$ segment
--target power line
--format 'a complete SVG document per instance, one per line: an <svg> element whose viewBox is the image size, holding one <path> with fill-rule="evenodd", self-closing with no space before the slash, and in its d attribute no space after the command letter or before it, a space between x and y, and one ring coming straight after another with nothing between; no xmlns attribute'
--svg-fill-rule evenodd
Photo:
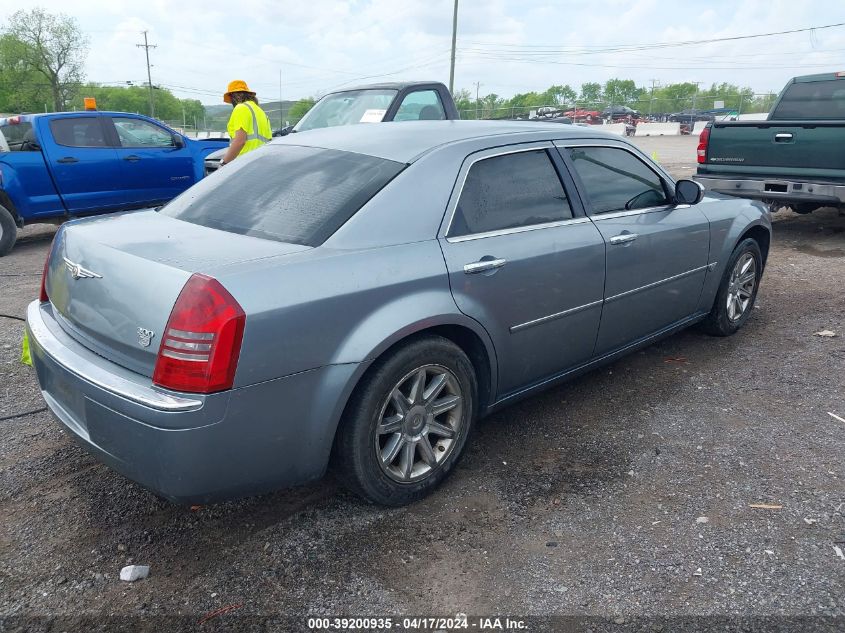
<svg viewBox="0 0 845 633"><path fill-rule="evenodd" d="M535 44L515 44L499 43L469 42L467 44L487 46L493 45L504 48L514 48L535 49L542 48L553 49L553 51L582 52L586 49L593 49L597 52L622 52L628 50L647 50L655 48L664 48L705 44L767 37L827 29L845 26L845 22L780 31L764 33L697 40L689 40L673 42L662 42L650 44L627 44L575 47L561 48L557 45Z"/></svg>

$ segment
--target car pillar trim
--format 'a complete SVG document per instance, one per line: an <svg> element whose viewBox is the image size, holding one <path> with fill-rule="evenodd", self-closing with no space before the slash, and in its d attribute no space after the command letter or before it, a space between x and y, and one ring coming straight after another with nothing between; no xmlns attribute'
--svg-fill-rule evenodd
<svg viewBox="0 0 845 633"><path fill-rule="evenodd" d="M571 315L601 304L605 301L597 300L592 302L556 313L516 325L509 327L510 332L513 333L554 320Z"/></svg>
<svg viewBox="0 0 845 633"><path fill-rule="evenodd" d="M564 226L589 223L591 219L584 217L577 218L518 227L465 235L456 237L449 237L445 239L450 243L455 243L520 233L524 232Z"/></svg>

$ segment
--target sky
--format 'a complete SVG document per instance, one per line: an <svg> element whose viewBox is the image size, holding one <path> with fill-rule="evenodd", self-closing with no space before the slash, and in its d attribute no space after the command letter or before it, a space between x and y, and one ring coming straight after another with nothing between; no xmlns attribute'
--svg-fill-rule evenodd
<svg viewBox="0 0 845 633"><path fill-rule="evenodd" d="M153 83L171 89L178 97L199 99L205 104L221 103L227 81L243 78L264 101L319 96L333 89L378 81L435 79L448 84L453 0L40 0L36 2L17 0L13 10L38 7L73 16L90 39L86 65L87 80L107 84L147 81L142 32L148 30ZM558 84L602 83L610 78L634 79L640 87L686 81L702 83L726 82L752 87L757 93L776 92L794 75L845 69L845 26L773 36L680 46L642 47L761 34L845 23L845 0L459 0L455 86L484 96L492 92L505 97ZM0 20L9 17L3 7Z"/></svg>

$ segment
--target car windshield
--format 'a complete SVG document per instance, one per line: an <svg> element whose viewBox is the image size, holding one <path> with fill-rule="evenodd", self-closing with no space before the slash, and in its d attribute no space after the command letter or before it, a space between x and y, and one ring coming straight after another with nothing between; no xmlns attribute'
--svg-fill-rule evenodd
<svg viewBox="0 0 845 633"><path fill-rule="evenodd" d="M320 128L372 122L380 122L397 93L397 90L383 89L369 89L367 90L356 90L330 94L324 97L310 109L294 128L297 132Z"/></svg>
<svg viewBox="0 0 845 633"><path fill-rule="evenodd" d="M192 187L159 210L163 215L232 233L309 246L317 246L326 240L406 166L402 163L356 153L291 145L269 145L243 157Z"/></svg>

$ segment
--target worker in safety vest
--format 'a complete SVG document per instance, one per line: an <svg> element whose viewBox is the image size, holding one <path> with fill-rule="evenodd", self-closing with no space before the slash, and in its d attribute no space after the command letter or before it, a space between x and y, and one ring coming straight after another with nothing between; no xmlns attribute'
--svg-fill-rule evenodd
<svg viewBox="0 0 845 633"><path fill-rule="evenodd" d="M271 140L272 134L271 124L265 112L259 107L255 92L251 91L243 80L234 80L229 83L227 90L223 97L224 102L233 104L233 111L226 126L231 139L228 149L222 161L221 166L232 161L240 155L258 148Z"/></svg>

